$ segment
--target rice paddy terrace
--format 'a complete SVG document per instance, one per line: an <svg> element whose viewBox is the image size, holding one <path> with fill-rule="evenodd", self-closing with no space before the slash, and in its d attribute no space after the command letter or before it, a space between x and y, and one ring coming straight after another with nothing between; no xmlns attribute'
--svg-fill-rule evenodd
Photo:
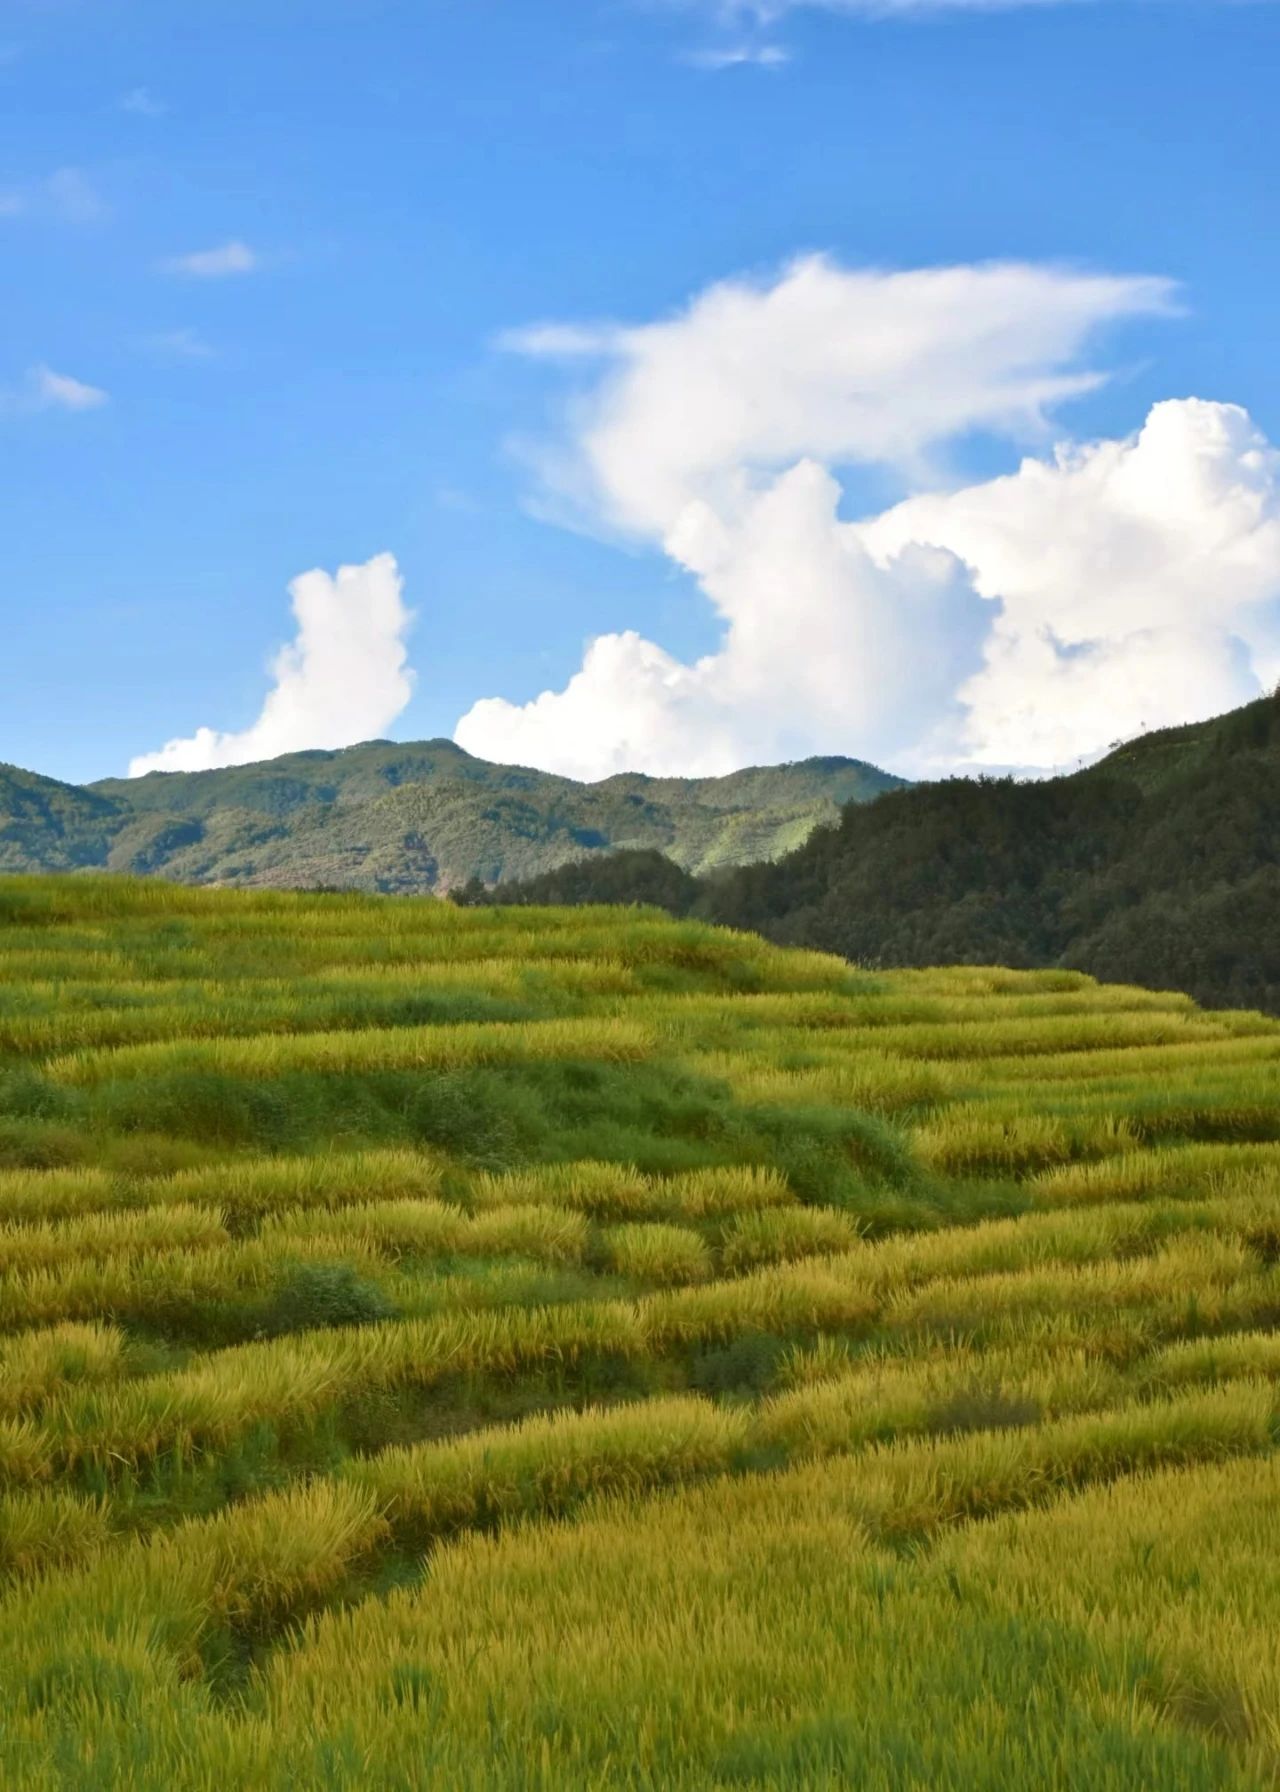
<svg viewBox="0 0 1280 1792"><path fill-rule="evenodd" d="M1280 1024L1068 973L968 969L882 973L643 911L456 908L429 900L222 892L79 877L0 881L0 1783L12 1791L342 1788L559 1789L1263 1788L1280 1780Z"/></svg>

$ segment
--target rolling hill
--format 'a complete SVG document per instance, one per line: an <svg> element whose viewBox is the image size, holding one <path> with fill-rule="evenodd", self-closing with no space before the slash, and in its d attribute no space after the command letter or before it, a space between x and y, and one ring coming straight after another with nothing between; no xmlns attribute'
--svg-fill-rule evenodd
<svg viewBox="0 0 1280 1792"><path fill-rule="evenodd" d="M655 848L694 872L774 857L801 844L817 825L837 820L844 804L865 801L905 781L856 760L821 758L707 779L656 779L628 773L591 785L525 768L493 765L441 739L419 744L372 742L337 751L306 751L255 765L70 786L14 767L0 766L0 871L12 873L102 869L202 884L315 888L322 886L404 893L448 890L474 878L488 884L543 872L569 860L630 848Z"/></svg>
<svg viewBox="0 0 1280 1792"><path fill-rule="evenodd" d="M867 807L847 807L836 825L818 828L797 850L772 863L728 869L696 880L659 870L650 854L571 868L493 892L495 902L579 902L628 896L879 966L997 962L1020 967L1062 966L1152 987L1181 989L1204 1001L1280 1011L1280 696L1271 696L1214 720L1139 737L1081 773L1041 782L956 779L904 788Z"/></svg>

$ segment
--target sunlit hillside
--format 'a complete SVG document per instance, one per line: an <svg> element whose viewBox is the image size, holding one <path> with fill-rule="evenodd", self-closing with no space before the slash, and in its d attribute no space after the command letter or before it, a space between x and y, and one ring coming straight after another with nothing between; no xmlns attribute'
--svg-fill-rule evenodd
<svg viewBox="0 0 1280 1792"><path fill-rule="evenodd" d="M370 742L334 751L306 750L258 763L194 772L166 772L75 787L0 763L0 874L97 869L221 886L346 889L414 894L457 887L474 878L487 885L624 848L659 849L680 864L701 870L768 859L799 846L819 824L837 822L843 806L904 786L904 780L855 759L820 758L706 778L657 778L625 773L590 784L525 767L493 764L442 740L413 744Z"/></svg>
<svg viewBox="0 0 1280 1792"><path fill-rule="evenodd" d="M1264 1788L1280 1774L1280 1330L1280 1023L1063 971L948 969L865 974L836 959L640 909L459 908L429 899L225 892L90 877L0 880L0 1777L12 1791L437 1788L442 1792L699 1789Z"/></svg>

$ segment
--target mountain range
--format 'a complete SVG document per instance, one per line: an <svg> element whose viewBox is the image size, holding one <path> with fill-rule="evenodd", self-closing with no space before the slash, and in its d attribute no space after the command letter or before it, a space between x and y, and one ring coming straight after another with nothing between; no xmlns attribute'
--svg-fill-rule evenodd
<svg viewBox="0 0 1280 1792"><path fill-rule="evenodd" d="M773 858L800 845L818 825L837 822L843 808L903 786L906 781L857 760L835 757L739 771L720 778L684 779L622 774L594 784L474 758L449 740L412 744L376 741L335 751L308 751L239 767L71 785L0 764L0 872L54 872L96 868L204 884L446 892L474 879L488 886L623 849L655 848L680 867L695 873Z"/></svg>

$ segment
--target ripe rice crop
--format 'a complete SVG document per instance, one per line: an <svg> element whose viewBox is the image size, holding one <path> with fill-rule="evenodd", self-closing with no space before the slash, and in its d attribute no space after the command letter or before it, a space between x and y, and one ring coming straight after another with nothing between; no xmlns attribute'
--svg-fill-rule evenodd
<svg viewBox="0 0 1280 1792"><path fill-rule="evenodd" d="M226 1244L229 1238L218 1212L173 1204L149 1210L118 1213L88 1213L57 1223L46 1221L0 1227L0 1275L19 1274L66 1263Z"/></svg>
<svg viewBox="0 0 1280 1792"><path fill-rule="evenodd" d="M1034 1082L1050 1085L1122 1079L1137 1081L1206 1072L1226 1076L1237 1065L1246 1073L1255 1066L1273 1074L1280 1047L1272 1025L1260 1016L1245 1016L1243 1026L1229 1016L1222 1017L1219 1035L1209 1042L1197 1037L1155 1045L1137 1045L1118 1050L1106 1046L1046 1055L1043 1060L1022 1056L995 1056L966 1066L967 1078L985 1084Z"/></svg>
<svg viewBox="0 0 1280 1792"><path fill-rule="evenodd" d="M1002 1326L1024 1314L1097 1319L1130 1308L1161 1336L1230 1318L1245 1326L1276 1306L1280 1284L1247 1248L1243 1238L1274 1211L1228 1201L1044 1215L884 1242L855 1252L627 1301L573 1302L544 1310L477 1313L286 1336L199 1359L187 1368L56 1401L46 1423L64 1459L126 1464L168 1453L217 1450L261 1424L306 1425L339 1405L400 1389L434 1389L457 1373L486 1380L541 1373L548 1365L616 1358L643 1366L654 1359L763 1333L785 1339L831 1330L857 1337L956 1334ZM44 1323L110 1297L115 1312L188 1312L193 1300L217 1301L271 1289L290 1272L298 1254L331 1263L335 1248L321 1236L305 1249L281 1251L258 1242L231 1252L176 1255L167 1278L161 1267L87 1269L13 1289L9 1300L36 1305Z"/></svg>
<svg viewBox="0 0 1280 1792"><path fill-rule="evenodd" d="M858 1225L843 1213L821 1208L790 1206L747 1211L737 1215L722 1233L721 1260L726 1271L750 1270L765 1264L782 1263L806 1257L845 1253L858 1242Z"/></svg>
<svg viewBox="0 0 1280 1792"><path fill-rule="evenodd" d="M431 1199L440 1193L444 1168L437 1157L420 1152L386 1151L333 1152L301 1157L256 1158L179 1172L168 1178L143 1181L137 1185L138 1199L217 1207L240 1227L256 1223L272 1213L295 1209L335 1209L376 1200Z"/></svg>
<svg viewBox="0 0 1280 1792"><path fill-rule="evenodd" d="M820 1060L801 1067L784 1068L761 1062L758 1054L739 1053L701 1054L695 1061L704 1073L724 1079L744 1103L769 1103L787 1107L828 1104L890 1114L915 1108L925 1108L947 1095L948 1083L936 1066L894 1057L868 1048L852 1053L822 1052Z"/></svg>
<svg viewBox="0 0 1280 1792"><path fill-rule="evenodd" d="M462 909L433 899L216 891L81 876L0 882L0 1782L21 1792L437 1787L452 1792L836 1787L1253 1789L1280 1773L1276 1440L1280 1433L1280 1026L1259 1015L1204 1013L1179 994L1098 985L1080 973L973 966L881 973L645 910Z"/></svg>
<svg viewBox="0 0 1280 1792"><path fill-rule="evenodd" d="M299 1259L365 1261L375 1254L371 1246L355 1238L347 1239L337 1251L321 1237L278 1245L269 1239L168 1249L156 1254L79 1259L9 1275L0 1285L0 1329L48 1325L66 1320L86 1320L98 1315L141 1326L151 1323L163 1331L171 1322L189 1317L197 1306L272 1288L288 1277Z"/></svg>
<svg viewBox="0 0 1280 1792"><path fill-rule="evenodd" d="M609 1267L621 1275L644 1282L673 1285L704 1280L712 1274L712 1258L705 1239L695 1229L657 1222L638 1223L632 1222L609 1228L604 1235L604 1249Z"/></svg>
<svg viewBox="0 0 1280 1792"><path fill-rule="evenodd" d="M0 1414L15 1414L38 1405L67 1388L116 1380L127 1372L127 1339L119 1329L96 1322L68 1323L44 1329L27 1330L0 1341Z"/></svg>
<svg viewBox="0 0 1280 1792"><path fill-rule="evenodd" d="M382 1252L411 1257L517 1255L551 1263L581 1261L589 1233L582 1215L550 1206L509 1206L472 1215L443 1203L421 1200L401 1200L345 1207L327 1212L304 1209L282 1212L265 1220L257 1237L270 1248L283 1252L324 1238L334 1247L350 1247L359 1253Z"/></svg>
<svg viewBox="0 0 1280 1792"><path fill-rule="evenodd" d="M0 1223L54 1219L125 1204L124 1199L116 1199L116 1181L102 1169L91 1168L82 1170L28 1170L0 1171Z"/></svg>
<svg viewBox="0 0 1280 1792"><path fill-rule="evenodd" d="M387 1070L446 1070L482 1064L521 1063L561 1057L621 1061L647 1056L654 1046L649 1030L623 1019L575 1020L380 1029L369 1031L219 1039L192 1045L161 1043L60 1056L49 1062L49 1074L56 1082L90 1084L122 1078L149 1077L174 1069L200 1071L246 1078L274 1077L294 1071L374 1073Z"/></svg>
<svg viewBox="0 0 1280 1792"><path fill-rule="evenodd" d="M500 1176L480 1176L473 1181L468 1192L474 1205L485 1208L527 1203L561 1205L587 1212L601 1219L628 1217L678 1217L703 1218L749 1211L790 1203L795 1197L777 1171L750 1165L706 1168L666 1177L646 1176L631 1166L587 1161L550 1165Z"/></svg>
<svg viewBox="0 0 1280 1792"><path fill-rule="evenodd" d="M1161 1152L1120 1153L1105 1162L1060 1168L1036 1177L1032 1185L1038 1202L1046 1205L1132 1200L1158 1196L1230 1191L1237 1188L1280 1191L1280 1144L1245 1145L1196 1144L1171 1147Z"/></svg>

